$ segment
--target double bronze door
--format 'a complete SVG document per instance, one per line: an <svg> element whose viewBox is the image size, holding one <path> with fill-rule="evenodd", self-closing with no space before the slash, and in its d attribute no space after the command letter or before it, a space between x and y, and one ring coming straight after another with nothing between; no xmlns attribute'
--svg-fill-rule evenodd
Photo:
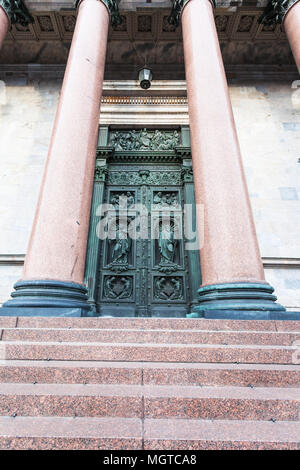
<svg viewBox="0 0 300 470"><path fill-rule="evenodd" d="M189 278L187 256L184 249L184 219L183 212L184 196L180 165L134 166L112 166L108 170L104 193L104 203L101 214L100 227L102 231L100 243L100 257L98 267L98 280L96 306L100 315L125 316L157 316L184 317L188 311L191 300L189 292Z"/></svg>

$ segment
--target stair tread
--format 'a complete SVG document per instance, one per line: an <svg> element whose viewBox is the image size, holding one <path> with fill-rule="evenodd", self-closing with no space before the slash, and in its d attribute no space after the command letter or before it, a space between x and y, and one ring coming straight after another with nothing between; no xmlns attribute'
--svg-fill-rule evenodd
<svg viewBox="0 0 300 470"><path fill-rule="evenodd" d="M142 428L142 423L141 419L135 418L85 417L76 418L62 417L18 417L14 418L5 416L0 416L0 436L5 437L78 437L87 438L91 437L96 438L141 438Z"/></svg>
<svg viewBox="0 0 300 470"><path fill-rule="evenodd" d="M1 438L39 437L44 438L128 438L151 440L184 440L193 441L197 440L224 441L274 442L281 442L286 443L299 442L300 428L300 422L288 421L269 422L263 421L222 420L164 419L144 419L144 436L142 426L142 420L135 418L118 418L78 417L74 418L62 417L14 417L0 416L0 432Z"/></svg>
<svg viewBox="0 0 300 470"><path fill-rule="evenodd" d="M266 371L270 370L287 371L295 371L300 373L300 365L288 364L249 364L196 362L191 363L181 362L169 363L171 362L146 362L138 361L134 362L100 361L86 361L50 360L52 361L42 360L13 360L7 359L2 365L0 361L0 367L16 367L27 368L31 367L36 368L70 368L74 369L79 368L91 368L95 369L100 368L109 369L113 368L140 369L138 368L149 369L188 369L195 370L193 369L233 370L262 370Z"/></svg>
<svg viewBox="0 0 300 470"><path fill-rule="evenodd" d="M13 342L20 341L24 342L35 341L46 343L55 342L66 342L91 344L101 342L119 344L135 343L140 344L146 343L159 344L230 344L235 345L240 344L283 345L287 346L292 345L296 341L300 342L300 333L293 331L270 331L242 330L236 331L220 330L216 331L202 330L184 330L178 329L174 330L168 329L163 330L143 329L92 329L84 328L80 329L76 328L67 329L57 328L41 328L37 329L31 328L4 328L0 337L4 342Z"/></svg>
<svg viewBox="0 0 300 470"><path fill-rule="evenodd" d="M24 332L28 331L45 333L48 332L76 332L80 333L89 332L95 332L100 333L109 332L117 334L121 332L130 333L130 332L145 333L184 333L188 334L199 333L203 334L207 333L212 334L217 334L222 333L230 335L231 334L264 334L273 335L300 334L300 325L299 328L299 332L292 330L283 330L279 331L273 330L251 330L243 329L235 330L221 329L217 330L205 329L195 329L191 330L187 329L178 329L166 328L162 329L144 328L103 328L99 329L87 328L78 328L74 327L70 328L65 328L61 327L46 327L42 328L24 327L2 327L3 330L7 332Z"/></svg>
<svg viewBox="0 0 300 470"><path fill-rule="evenodd" d="M217 328L232 330L247 329L281 330L291 329L292 330L300 331L300 322L295 320L294 321L270 320L245 320L191 319L181 318L183 319L173 318L116 318L98 317L90 318L65 318L19 317L17 321L17 327L29 326L37 328L52 327L59 326L65 328L73 327L77 324L77 327L102 328L110 324L110 328L128 328L128 325L135 325L144 328L151 324L153 329L170 327L173 329L181 328L184 324L185 329L191 330L195 328L203 328L213 330ZM0 318L0 328L2 325ZM2 324L6 324L4 319Z"/></svg>
<svg viewBox="0 0 300 470"><path fill-rule="evenodd" d="M0 383L0 396L17 396L78 396L82 397L87 396L98 396L141 397L190 398L213 398L236 399L283 400L293 400L300 401L300 388L258 387L210 386L178 385L148 385L108 384L41 384L19 383Z"/></svg>
<svg viewBox="0 0 300 470"><path fill-rule="evenodd" d="M144 439L190 440L233 441L255 441L278 442L299 442L300 428L300 421L279 421L275 422L269 421L219 420L211 421L213 420L173 419L150 419L145 419L144 428Z"/></svg>
<svg viewBox="0 0 300 470"><path fill-rule="evenodd" d="M268 363L294 364L299 358L299 348L295 346L259 345L228 345L196 344L136 343L107 343L99 342L95 343L69 342L48 342L24 341L10 342L0 341L0 352L3 359L76 360L115 361L119 362L123 360L129 362L143 361L156 362L197 362L217 362Z"/></svg>
<svg viewBox="0 0 300 470"><path fill-rule="evenodd" d="M300 322L183 319L119 318L0 318L0 395L1 399L0 434L0 449L131 449L263 448L300 448L300 370L297 344L300 333Z"/></svg>

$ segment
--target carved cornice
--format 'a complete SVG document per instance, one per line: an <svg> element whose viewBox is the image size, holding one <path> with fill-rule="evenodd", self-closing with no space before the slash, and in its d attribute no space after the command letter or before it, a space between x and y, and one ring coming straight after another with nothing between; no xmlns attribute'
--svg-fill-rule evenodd
<svg viewBox="0 0 300 470"><path fill-rule="evenodd" d="M190 0L172 0L173 5L172 8L171 13L168 19L168 22L172 25L177 26L175 27L179 26L180 22L181 14L184 7ZM216 7L216 1L214 0L210 0L210 1L215 9Z"/></svg>
<svg viewBox="0 0 300 470"><path fill-rule="evenodd" d="M191 158L191 147L180 146L176 146L175 149L176 154L182 158Z"/></svg>
<svg viewBox="0 0 300 470"><path fill-rule="evenodd" d="M98 158L106 159L110 157L114 154L114 147L110 146L109 147L105 146L101 147L102 146L98 146L96 152L97 159Z"/></svg>
<svg viewBox="0 0 300 470"><path fill-rule="evenodd" d="M0 0L0 5L5 11L10 19L11 24L19 24L24 27L28 26L28 24L33 23L34 20L26 6L24 0Z"/></svg>
<svg viewBox="0 0 300 470"><path fill-rule="evenodd" d="M108 159L109 162L113 161L115 163L151 163L182 163L182 157L171 150L167 151L151 151L143 150L141 151L117 151L112 155Z"/></svg>
<svg viewBox="0 0 300 470"><path fill-rule="evenodd" d="M269 1L263 15L261 15L258 21L266 25L270 25L279 24L283 23L285 16L290 8L300 0L269 0Z"/></svg>
<svg viewBox="0 0 300 470"><path fill-rule="evenodd" d="M122 20L119 11L118 5L120 2L120 0L98 0L101 1L106 6L108 10L110 15L111 23L113 26L117 26L121 24ZM75 0L75 7L76 9L83 0Z"/></svg>
<svg viewBox="0 0 300 470"><path fill-rule="evenodd" d="M162 80L168 79L173 73L173 63L168 63L168 67L163 66L166 57L170 57L165 47L166 41L174 48L178 49L178 62L183 65L181 52L181 30L172 26L171 31L166 26L171 26L167 21L170 11L164 9L157 12L152 19L148 40L144 39L144 33L139 30L139 25L147 16L143 11L135 13L122 11L123 22L122 29L111 27L108 40L110 49L116 45L116 51L109 53L109 57L119 57L113 60L108 59L107 68L109 76L120 77L120 65L122 65L122 76L128 78L136 77L131 73L137 58L132 59L132 44L129 39L140 40L148 46L155 41L156 45L155 52L149 53L153 70L157 75L157 66ZM279 24L270 26L259 24L258 19L264 12L263 8L246 7L248 9L226 10L218 8L215 12L215 22L220 42L230 41L235 49L230 52L231 56L241 52L242 42L273 41L281 43L287 39L281 29ZM77 12L75 10L41 11L30 10L34 20L34 27L30 25L26 28L15 28L19 25L12 25L12 31L6 36L6 41L17 41L21 42L18 52L18 60L20 57L24 41L34 41L29 62L35 61L37 41L40 41L40 47L44 47L43 41L71 41L75 28ZM132 96L134 86L142 91L134 96L143 96L144 92L137 86L136 79L124 87L122 80L118 80L116 84L118 88L118 94L124 96ZM65 56L58 56L59 44L50 51L48 47L47 56L57 67L65 61ZM156 92L158 96L168 96L170 92L170 85L163 90L153 83L151 89ZM126 59L115 63L119 58L120 41L122 41L122 55ZM177 96L185 95L181 85L176 85ZM278 52L273 51L274 57L278 54L283 55L283 51ZM30 5L29 0L25 0L26 5ZM172 93L176 90L172 88Z"/></svg>

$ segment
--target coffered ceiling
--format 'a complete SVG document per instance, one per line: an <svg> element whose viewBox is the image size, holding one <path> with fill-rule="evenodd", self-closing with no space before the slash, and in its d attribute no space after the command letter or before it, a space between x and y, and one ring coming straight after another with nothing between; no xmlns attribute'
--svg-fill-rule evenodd
<svg viewBox="0 0 300 470"><path fill-rule="evenodd" d="M152 67L157 79L173 78L184 79L182 36L180 27L176 28L168 23L170 8L170 1L154 0L150 3L143 1L126 2L122 0L120 6L122 22L118 27L110 27L108 43L106 67L106 79L134 79L138 69L146 61ZM215 13L215 20L224 61L227 66L248 65L286 67L294 67L294 61L285 35L280 25L272 26L265 26L258 23L258 19L262 12L264 3L251 0L234 2L226 0L218 3ZM1 51L0 64L65 64L66 62L76 20L76 11L72 8L73 2L67 1L51 2L51 10L47 1L26 1L36 21L27 27L14 25L8 35Z"/></svg>

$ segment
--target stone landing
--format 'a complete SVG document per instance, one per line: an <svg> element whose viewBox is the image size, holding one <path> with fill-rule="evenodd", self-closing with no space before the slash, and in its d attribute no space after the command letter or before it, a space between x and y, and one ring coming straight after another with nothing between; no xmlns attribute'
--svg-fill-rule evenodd
<svg viewBox="0 0 300 470"><path fill-rule="evenodd" d="M2 317L0 323L0 449L174 449L300 449L300 321L256 321L185 319L50 318Z"/></svg>

